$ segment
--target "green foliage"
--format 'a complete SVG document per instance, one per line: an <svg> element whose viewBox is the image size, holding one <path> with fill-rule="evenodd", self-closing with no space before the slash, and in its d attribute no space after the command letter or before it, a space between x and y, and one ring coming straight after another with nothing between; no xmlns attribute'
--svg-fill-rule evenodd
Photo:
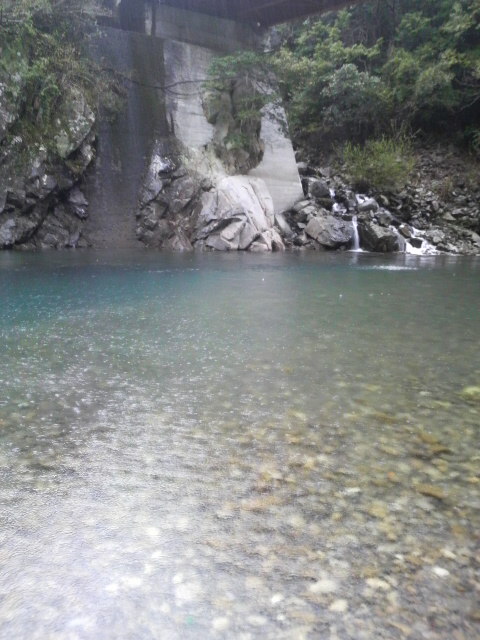
<svg viewBox="0 0 480 640"><path fill-rule="evenodd" d="M235 54L214 58L210 66L204 88L207 92L229 95L232 99L233 115L240 131L250 126L252 120L257 120L263 108L275 98L267 88L268 84L267 79L271 72L266 58L257 52L249 51L242 51Z"/></svg>
<svg viewBox="0 0 480 640"><path fill-rule="evenodd" d="M343 150L343 158L346 172L357 189L365 191L371 189L379 191L393 192L405 185L414 167L414 159L410 140L402 135L391 138L385 137L369 140L362 146L347 142Z"/></svg>
<svg viewBox="0 0 480 640"><path fill-rule="evenodd" d="M114 79L101 71L86 54L85 47L88 37L95 32L95 14L98 8L96 0L3 0L0 27L0 79L15 95L15 101L20 104L20 116L10 134L22 136L26 143L37 141L48 144L54 139L52 133L56 125L55 120L63 103L73 91L79 90L94 109L100 100L108 101L114 89Z"/></svg>
<svg viewBox="0 0 480 640"><path fill-rule="evenodd" d="M426 132L444 130L467 132L480 120L480 0L394 0L388 3L366 2L351 9L308 20L283 30L283 45L272 57L272 64L275 69L289 116L292 132L300 143L315 140L325 143L348 139L360 143L399 127L420 129Z"/></svg>
<svg viewBox="0 0 480 640"><path fill-rule="evenodd" d="M472 127L466 130L466 138L469 143L470 148L472 152L476 157L480 159L480 127Z"/></svg>
<svg viewBox="0 0 480 640"><path fill-rule="evenodd" d="M271 88L271 72L265 59L257 53L248 51L228 56L215 58L210 67L207 80L204 85L204 107L207 118L210 123L217 126L217 133L214 140L214 147L218 156L222 159L226 167L232 170L248 171L259 163L263 155L263 146L260 140L261 121L264 107L277 99Z"/></svg>
<svg viewBox="0 0 480 640"><path fill-rule="evenodd" d="M353 63L349 63L334 71L330 76L328 81L321 90L319 104L322 108L321 118L323 130L331 136L352 139L362 139L377 130L382 121L389 112L389 96L381 79L366 72L359 71Z"/></svg>

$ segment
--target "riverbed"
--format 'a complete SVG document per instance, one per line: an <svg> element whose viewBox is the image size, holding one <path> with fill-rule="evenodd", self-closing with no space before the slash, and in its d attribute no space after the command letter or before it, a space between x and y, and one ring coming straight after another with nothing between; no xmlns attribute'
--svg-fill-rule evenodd
<svg viewBox="0 0 480 640"><path fill-rule="evenodd" d="M0 253L0 637L18 640L193 640L215 638L295 640L429 639L470 640L480 637L480 259L443 256L390 256L349 253L249 255L245 254L169 255L136 251L117 253L88 252Z"/></svg>

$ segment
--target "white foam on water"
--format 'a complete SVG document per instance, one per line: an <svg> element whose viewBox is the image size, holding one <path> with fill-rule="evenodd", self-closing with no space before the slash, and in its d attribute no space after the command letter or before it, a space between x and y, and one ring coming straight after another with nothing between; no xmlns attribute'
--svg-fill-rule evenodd
<svg viewBox="0 0 480 640"><path fill-rule="evenodd" d="M377 266L363 267L363 269L372 270L395 271L415 271L419 269L416 267L411 267L395 265L381 265Z"/></svg>

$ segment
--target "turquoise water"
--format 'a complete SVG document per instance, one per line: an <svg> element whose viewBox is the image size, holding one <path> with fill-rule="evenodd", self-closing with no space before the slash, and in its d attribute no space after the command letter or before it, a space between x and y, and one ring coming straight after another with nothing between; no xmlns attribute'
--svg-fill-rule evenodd
<svg viewBox="0 0 480 640"><path fill-rule="evenodd" d="M281 638L451 638L454 628L468 638L478 637L480 494L480 407L477 397L462 390L480 385L480 263L478 259L350 254L269 255L166 255L135 253L71 253L50 254L0 253L0 452L1 470L0 593L0 637L20 639Z"/></svg>

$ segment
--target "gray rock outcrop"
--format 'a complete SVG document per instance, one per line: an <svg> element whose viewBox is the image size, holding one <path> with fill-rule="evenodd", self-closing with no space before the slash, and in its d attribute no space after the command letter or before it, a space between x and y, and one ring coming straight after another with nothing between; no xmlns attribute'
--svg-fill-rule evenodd
<svg viewBox="0 0 480 640"><path fill-rule="evenodd" d="M201 209L198 217L195 235L195 245L209 249L220 250L240 250L261 251L284 250L284 244L278 231L274 228L275 220L273 203L269 192L263 180L246 176L230 176L222 179L214 190L203 195Z"/></svg>
<svg viewBox="0 0 480 640"><path fill-rule="evenodd" d="M201 249L216 251L271 251L284 249L284 244L276 224L273 202L269 190L262 179L244 175L228 176L214 173L208 178L192 169L187 169L185 158L177 162L162 156L158 144L152 157L144 183L137 215L137 237L146 246L164 249L183 250Z"/></svg>
<svg viewBox="0 0 480 640"><path fill-rule="evenodd" d="M0 137L2 141L2 161L0 165L0 249L17 247L28 248L53 248L87 246L87 241L82 234L83 222L87 216L88 203L79 186L85 172L94 157L94 132L95 116L80 93L73 89L64 99L63 107L58 114L58 131L51 146L40 142L27 144L21 135L12 135L11 130L17 124L20 113L17 106L5 99L4 85L0 85Z"/></svg>

